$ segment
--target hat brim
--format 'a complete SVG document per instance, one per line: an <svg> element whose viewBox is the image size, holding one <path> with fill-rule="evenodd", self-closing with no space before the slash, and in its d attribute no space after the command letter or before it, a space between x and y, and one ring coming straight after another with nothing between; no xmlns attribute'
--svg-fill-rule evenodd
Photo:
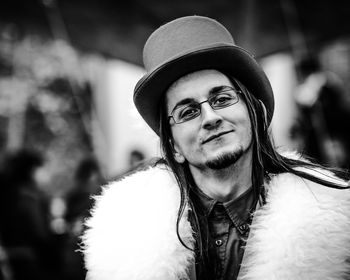
<svg viewBox="0 0 350 280"><path fill-rule="evenodd" d="M192 51L186 54L170 60L146 75L137 83L134 93L134 102L137 109L148 125L159 135L159 115L160 101L163 95L173 82L186 74L205 69L215 69L224 73L231 75L243 84L255 97L263 102L268 112L268 124L270 124L274 110L274 98L272 89L269 81L261 67L251 55L245 50L236 46L229 46L225 45Z"/></svg>

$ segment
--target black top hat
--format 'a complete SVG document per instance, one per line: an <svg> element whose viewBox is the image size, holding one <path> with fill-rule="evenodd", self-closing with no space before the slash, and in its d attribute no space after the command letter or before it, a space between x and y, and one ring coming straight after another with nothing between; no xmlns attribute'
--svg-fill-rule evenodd
<svg viewBox="0 0 350 280"><path fill-rule="evenodd" d="M249 92L262 101L267 109L268 123L270 125L274 110L274 98L272 89L270 83L261 67L250 53L235 44L231 35L225 27L218 22L210 18L198 16L188 16L179 18L164 25L154 31L148 39L144 47L143 54L144 65L147 72L138 82L134 91L134 102L139 112L149 126L159 135L159 115L160 101L163 95L172 83L181 77L189 73L205 69L215 69L224 73L231 75L245 85Z"/></svg>

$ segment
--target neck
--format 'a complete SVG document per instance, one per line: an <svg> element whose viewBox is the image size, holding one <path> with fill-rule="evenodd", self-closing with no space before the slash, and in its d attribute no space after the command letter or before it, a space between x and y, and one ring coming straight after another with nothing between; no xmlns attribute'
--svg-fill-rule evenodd
<svg viewBox="0 0 350 280"><path fill-rule="evenodd" d="M251 187L252 182L251 178L252 170L252 165L251 156L249 152L240 158L237 162L226 168L218 170L209 169L209 168L204 169L200 169L190 165L190 170L196 184L204 193L210 197L219 201L224 202L237 198L239 196Z"/></svg>

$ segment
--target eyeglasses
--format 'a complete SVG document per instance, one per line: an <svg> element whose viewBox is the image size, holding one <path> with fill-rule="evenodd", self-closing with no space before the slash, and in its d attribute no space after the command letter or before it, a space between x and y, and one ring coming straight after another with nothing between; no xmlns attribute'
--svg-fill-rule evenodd
<svg viewBox="0 0 350 280"><path fill-rule="evenodd" d="M217 110L225 108L231 106L235 104L239 101L238 93L242 93L240 91L228 86L226 86L215 94L209 97L208 99L201 102L192 102L188 104L181 106L176 106L168 117L169 119L172 118L176 124L183 123L194 119L201 115L201 105L207 101L213 110Z"/></svg>

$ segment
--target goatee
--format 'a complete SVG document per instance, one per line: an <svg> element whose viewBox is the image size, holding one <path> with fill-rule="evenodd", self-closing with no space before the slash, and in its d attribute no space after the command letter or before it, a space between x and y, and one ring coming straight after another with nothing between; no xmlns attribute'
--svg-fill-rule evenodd
<svg viewBox="0 0 350 280"><path fill-rule="evenodd" d="M217 158L206 162L206 166L211 169L218 170L226 168L232 165L237 162L239 158L243 155L243 151L244 150L240 149L237 151L233 152L224 154L217 157Z"/></svg>

